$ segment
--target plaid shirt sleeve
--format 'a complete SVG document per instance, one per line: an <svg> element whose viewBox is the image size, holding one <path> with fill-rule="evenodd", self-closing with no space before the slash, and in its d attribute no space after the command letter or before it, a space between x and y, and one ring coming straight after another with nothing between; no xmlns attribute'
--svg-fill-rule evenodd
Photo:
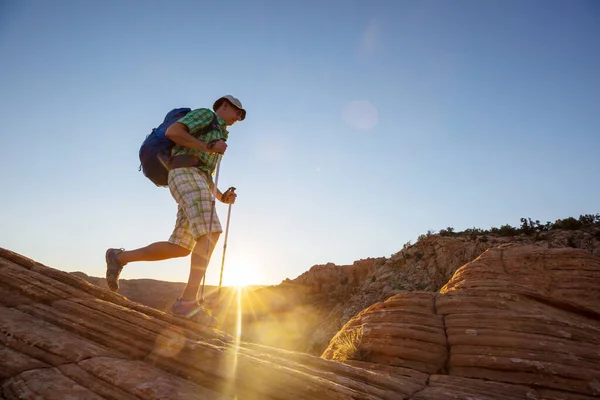
<svg viewBox="0 0 600 400"><path fill-rule="evenodd" d="M207 126L212 121L214 113L208 109L204 108L200 108L202 109L197 109L190 112L188 114L178 121L188 127L190 134L196 136L199 131Z"/></svg>
<svg viewBox="0 0 600 400"><path fill-rule="evenodd" d="M191 111L183 118L177 121L187 126L190 133L194 136L206 143L216 140L228 140L228 132L225 123L220 117L216 116L218 123L219 129L214 129L208 132L200 138L197 135L200 131L211 123L215 115L211 110L204 108ZM213 174L216 166L217 158L216 154L209 153L177 145L173 147L172 155L190 154L198 157L204 165L199 168Z"/></svg>

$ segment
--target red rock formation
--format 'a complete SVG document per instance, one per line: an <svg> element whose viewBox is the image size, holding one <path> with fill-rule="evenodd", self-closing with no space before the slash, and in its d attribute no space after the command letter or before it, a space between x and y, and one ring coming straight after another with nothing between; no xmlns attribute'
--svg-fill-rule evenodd
<svg viewBox="0 0 600 400"><path fill-rule="evenodd" d="M297 297L293 307L288 307L286 319L306 321L306 306L310 307L311 323L303 326L303 331L298 340L290 343L275 343L290 349L308 352L312 354L321 354L333 336L353 317L366 308L397 294L421 290L438 291L446 284L458 268L471 261L487 250L503 244L534 244L541 248L580 248L600 257L600 244L598 228L567 231L556 229L539 235L506 237L490 235L466 235L449 237L437 235L425 236L413 245L406 245L404 249L388 258L372 258L357 261L350 265L339 266L331 263L315 266L295 279L268 290L279 292L280 298L290 298L290 292L305 294ZM252 336L249 340L260 340L260 336ZM271 315L270 310L264 310L267 317Z"/></svg>
<svg viewBox="0 0 600 400"><path fill-rule="evenodd" d="M457 398L514 399L582 399L600 395L600 258L586 251L572 248L546 249L535 246L503 245L486 252L475 260L461 267L439 293L409 293L396 295L384 302L373 305L348 322L332 341L322 357L363 366L368 362L430 374L427 387L412 398L419 399Z"/></svg>
<svg viewBox="0 0 600 400"><path fill-rule="evenodd" d="M130 301L123 297L93 285L71 274L55 270L4 249L0 249L0 400L61 400L72 399L91 400L108 399L117 400L242 399L246 400L321 399L401 400L425 388L425 379L405 378L389 379L387 374L325 360L312 356L241 342L226 334Z"/></svg>
<svg viewBox="0 0 600 400"><path fill-rule="evenodd" d="M420 290L437 291L445 285L458 268L474 259L488 249L507 243L534 244L542 248L581 248L600 256L600 227L576 230L562 230L556 229L535 235L503 236L466 234L458 236L423 235L415 245L406 245L402 250L388 258L370 258L339 266L332 263L314 266L309 270L292 280L287 279L280 285L244 291L242 304L244 329L242 333L243 340L317 355L323 352L331 339L349 319L355 316L364 309L397 294ZM185 285L150 280L123 280L120 293L131 300L166 311ZM218 301L228 304L237 303L237 293L224 288L219 299L208 285L205 289L206 304L212 309L217 308ZM230 313L219 313L223 329L231 333L236 333L238 317L237 310L229 309ZM92 278L79 273L79 276L101 287L106 287L104 278Z"/></svg>
<svg viewBox="0 0 600 400"><path fill-rule="evenodd" d="M440 293L403 293L370 307L348 323L332 341L324 356L344 363L240 341L217 330L207 328L142 305L92 285L68 273L52 269L6 250L0 249L0 399L234 399L413 399L428 400L452 398L459 399L500 400L516 399L579 400L598 398L600 387L600 259L581 249L545 249L533 246L499 246L459 269Z"/></svg>
<svg viewBox="0 0 600 400"><path fill-rule="evenodd" d="M350 265L338 266L332 263L321 265L316 265L312 267L306 272L288 282L292 284L307 288L307 293L312 301L318 301L326 303L329 300L349 297L363 285L367 277L373 273L375 266L381 265L385 262L385 258L370 258L357 261Z"/></svg>

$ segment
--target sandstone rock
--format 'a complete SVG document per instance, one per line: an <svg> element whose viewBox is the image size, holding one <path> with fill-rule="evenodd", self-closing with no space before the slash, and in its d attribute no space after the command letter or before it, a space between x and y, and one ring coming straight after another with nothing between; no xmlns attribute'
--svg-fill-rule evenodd
<svg viewBox="0 0 600 400"><path fill-rule="evenodd" d="M548 249L543 246L496 246L458 270L439 293L421 292L398 294L361 312L347 323L332 342L322 358L246 342L217 330L207 328L134 302L90 284L73 275L55 270L0 248L0 399L243 399L440 399L447 398L489 400L527 399L578 400L597 398L600 394L600 259L585 251L573 249ZM290 284L299 296L285 302L280 291L266 291L292 323L296 315L310 316L311 310L296 313L308 293L304 285ZM372 274L379 268L390 270L390 264L372 263ZM416 275L418 263L407 267ZM348 308L335 307L336 312L347 312ZM440 265L440 272L453 270ZM349 275L348 282L359 282Z"/></svg>
<svg viewBox="0 0 600 400"><path fill-rule="evenodd" d="M439 293L412 293L396 295L384 302L373 305L349 321L332 340L322 358L342 361L353 360L406 368L433 374L426 389L413 397L421 399L448 398L485 395L485 399L524 398L586 398L600 395L600 258L586 251L572 248L546 249L536 246L510 244L491 249L473 261L461 267ZM471 388L460 388L458 384L464 378L474 379ZM498 383L494 384L484 383L476 378Z"/></svg>
<svg viewBox="0 0 600 400"><path fill-rule="evenodd" d="M185 288L186 284L182 282L170 282L151 279L120 279L119 284L119 294L127 298L132 301L140 303L159 310L166 311L170 309L174 302L181 294ZM73 272L70 274L83 279L99 287L108 289L105 278L93 277L81 272ZM212 295L216 292L217 287L209 285L205 285L203 294L207 297Z"/></svg>
<svg viewBox="0 0 600 400"><path fill-rule="evenodd" d="M488 249L509 243L534 244L542 249L579 247L587 250L593 254L600 255L600 241L598 237L598 228L571 231L555 230L532 236L503 237L475 235L451 236L429 235L388 258L382 257L356 261L352 264L339 266L332 263L315 266L294 280L287 279L279 285L255 289L249 288L242 293L242 316L244 327L241 339L317 355L324 351L330 340L345 323L364 309L397 294L416 291L436 291L442 288L461 266L471 261ZM180 293L184 284L177 284L144 279L123 281L120 293L129 299L164 311L169 309L171 303ZM207 286L205 292L206 304L213 309L218 308L218 303L232 304L237 303L237 292L224 288L219 301L212 287ZM236 333L238 317L237 311L226 313L233 308L226 308L219 316L224 330L232 334ZM97 285L105 287L104 279L89 277L80 273L73 273ZM571 290L567 283L563 290ZM16 298L14 292L9 298Z"/></svg>
<svg viewBox="0 0 600 400"><path fill-rule="evenodd" d="M328 399L401 400L424 388L425 381L401 376L393 380L383 373L324 360L316 357L243 342L237 338L134 302L90 284L74 275L52 269L4 249L0 249L0 376L0 400L81 399L143 400L158 399L243 399L254 400L285 399Z"/></svg>
<svg viewBox="0 0 600 400"><path fill-rule="evenodd" d="M331 263L315 266L297 278L267 290L279 293L279 297L286 299L290 296L290 287L297 294L303 291L313 295L299 295L292 305L288 307L284 321L295 320L307 322L302 325L302 333L297 340L283 343L279 340L272 344L283 345L287 348L319 354L326 348L328 340L323 343L323 338L332 337L336 334L339 326L343 326L350 319L366 308L399 293L418 291L439 291L460 267L476 258L488 249L509 243L532 244L544 249L553 248L582 248L600 257L600 243L597 232L582 230L569 231L553 230L536 236L499 237L491 235L455 236L450 237L437 235L427 236L388 258L369 259L357 261L351 265L339 266ZM266 307L262 316L256 315L255 322L260 323L261 318L271 320L272 312ZM249 335L247 340L260 341L262 337ZM310 318L306 318L306 306L310 306ZM288 331L287 336L292 337L294 332ZM257 297L263 296L257 291ZM276 301L272 307L278 307Z"/></svg>

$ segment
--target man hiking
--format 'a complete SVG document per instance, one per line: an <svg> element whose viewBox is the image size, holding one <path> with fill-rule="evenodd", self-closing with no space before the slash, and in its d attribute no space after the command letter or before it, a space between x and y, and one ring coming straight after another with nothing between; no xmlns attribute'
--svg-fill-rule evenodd
<svg viewBox="0 0 600 400"><path fill-rule="evenodd" d="M144 247L132 250L111 248L106 251L106 281L112 291L118 291L118 280L123 267L129 263L139 261L155 261L187 256L191 253L190 275L183 294L176 301L170 310L174 314L198 321L206 314L197 299L198 291L212 253L222 230L213 202L213 189L216 199L227 204L234 204L237 195L231 189L223 193L214 186L212 178L220 158L227 149L228 127L245 118L246 112L237 98L227 95L218 99L213 106L214 112L205 108L195 109L168 127L164 135L175 143L169 160L168 185L171 194L178 205L175 227L168 241L156 242ZM199 136L194 136L199 133L204 133Z"/></svg>

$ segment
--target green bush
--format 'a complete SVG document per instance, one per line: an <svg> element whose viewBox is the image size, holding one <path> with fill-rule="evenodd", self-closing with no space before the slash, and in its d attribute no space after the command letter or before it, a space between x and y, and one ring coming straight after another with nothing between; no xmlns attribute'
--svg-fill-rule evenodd
<svg viewBox="0 0 600 400"><path fill-rule="evenodd" d="M488 230L484 230L477 228L470 228L456 233L453 227L448 227L439 231L439 236L457 236L468 237L473 240L482 235L506 236L510 237L522 234L530 236L534 236L534 240L545 240L546 236L538 235L542 232L547 232L554 229L575 230L587 227L593 227L600 226L600 214L587 214L580 215L578 219L571 217L564 219L559 219L553 223L549 221L543 224L538 220L533 220L530 218L520 218L521 226L516 228L508 224L502 225L500 228L492 227ZM435 234L433 230L428 230L426 234L419 235L418 242ZM410 241L403 245L403 250L408 249L411 245ZM600 240L600 233L595 232L594 236ZM405 253L403 258L407 259L411 256ZM488 238L479 240L484 241Z"/></svg>
<svg viewBox="0 0 600 400"><path fill-rule="evenodd" d="M600 214L593 215L589 214L585 214L587 215L580 215L579 220L580 223L585 226L590 226L600 224Z"/></svg>
<svg viewBox="0 0 600 400"><path fill-rule="evenodd" d="M578 220L572 217L562 220L557 220L554 225L557 229L571 230L575 230L579 229L583 227L583 224Z"/></svg>
<svg viewBox="0 0 600 400"><path fill-rule="evenodd" d="M440 236L452 236L456 233L454 233L454 228L450 227L445 228L447 229L441 229L439 232Z"/></svg>
<svg viewBox="0 0 600 400"><path fill-rule="evenodd" d="M517 229L507 224L504 225L502 225L498 231L498 234L501 236L506 236L511 237L516 235L517 233Z"/></svg>
<svg viewBox="0 0 600 400"><path fill-rule="evenodd" d="M520 232L526 235L531 235L535 233L538 229L539 223L540 225L539 219L534 222L529 218L522 218L520 219L521 223L521 225Z"/></svg>

